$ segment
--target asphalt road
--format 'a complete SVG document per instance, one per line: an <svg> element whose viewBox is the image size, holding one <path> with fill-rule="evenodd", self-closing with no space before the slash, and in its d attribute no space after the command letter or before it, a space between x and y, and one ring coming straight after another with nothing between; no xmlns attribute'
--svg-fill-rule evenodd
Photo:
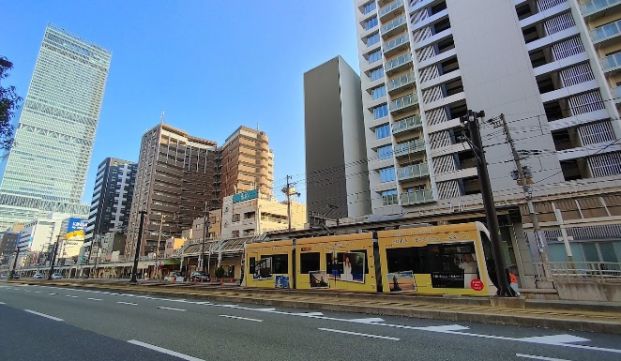
<svg viewBox="0 0 621 361"><path fill-rule="evenodd" d="M252 305L218 303L207 300L188 300L88 290L10 284L0 284L0 361L139 360L450 360L546 360L550 361L621 360L621 337L613 335L567 332L552 330L476 324L453 324L449 322L393 317L375 317L359 314L335 313L269 308Z"/></svg>

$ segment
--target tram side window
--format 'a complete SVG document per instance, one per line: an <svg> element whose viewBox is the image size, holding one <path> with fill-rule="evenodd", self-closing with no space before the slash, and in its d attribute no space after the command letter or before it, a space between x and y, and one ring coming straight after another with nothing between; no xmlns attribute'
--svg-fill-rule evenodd
<svg viewBox="0 0 621 361"><path fill-rule="evenodd" d="M478 277L478 270L473 243L462 243L458 244L446 244L430 245L422 247L387 249L388 273L411 271L415 274L430 274L432 278L432 283L433 287L445 288L459 288L468 287L470 280Z"/></svg>
<svg viewBox="0 0 621 361"><path fill-rule="evenodd" d="M271 258L272 260L272 273L275 274L287 274L289 273L288 266L288 255L286 254L274 254L276 255L265 256L261 258Z"/></svg>
<svg viewBox="0 0 621 361"><path fill-rule="evenodd" d="M369 270L366 250L354 250L349 252L340 252L336 254L336 260L334 257L333 253L327 253L326 257L327 273L333 276L345 280L364 282L364 274L369 274Z"/></svg>
<svg viewBox="0 0 621 361"><path fill-rule="evenodd" d="M249 272L252 276L255 272L255 267L256 261L255 257L250 257L249 262Z"/></svg>
<svg viewBox="0 0 621 361"><path fill-rule="evenodd" d="M320 252L312 252L310 253L300 253L300 265L301 273L304 274L314 271L320 271Z"/></svg>

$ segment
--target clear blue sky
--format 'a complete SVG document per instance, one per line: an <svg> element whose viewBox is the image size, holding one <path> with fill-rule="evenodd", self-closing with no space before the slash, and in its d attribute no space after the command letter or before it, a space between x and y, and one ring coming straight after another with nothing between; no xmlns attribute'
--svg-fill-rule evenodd
<svg viewBox="0 0 621 361"><path fill-rule="evenodd" d="M275 186L283 186L285 174L295 174L299 180L304 178L304 120L303 73L337 55L342 55L354 69L358 69L354 9L352 0L186 0L180 1L148 0L83 0L79 1L23 0L15 1L1 0L3 33L0 39L0 54L14 62L14 68L7 82L16 86L21 96L25 97L45 26L50 23L112 51L112 62L83 201L90 203L96 167L107 155L137 161L141 134L159 122L160 112L165 111L167 122L192 134L221 142L241 124L260 128L268 133L275 156Z"/></svg>

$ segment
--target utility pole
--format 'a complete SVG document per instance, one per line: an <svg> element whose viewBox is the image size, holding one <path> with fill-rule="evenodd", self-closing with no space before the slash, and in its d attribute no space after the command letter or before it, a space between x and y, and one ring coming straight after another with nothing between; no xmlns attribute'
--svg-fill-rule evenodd
<svg viewBox="0 0 621 361"><path fill-rule="evenodd" d="M547 254L545 251L544 243L541 238L538 214L536 213L532 198L532 191L531 184L533 183L531 171L529 170L528 166L522 166L520 156L516 148L508 127L504 114L500 114L499 119L500 126L502 126L504 132L508 143L516 166L516 170L514 174L514 178L518 184L522 186L527 204L530 219L533 225L533 229L543 267L543 272L546 279L549 275ZM498 123L492 123L495 125Z"/></svg>
<svg viewBox="0 0 621 361"><path fill-rule="evenodd" d="M209 218L208 203L206 200L203 213L204 217L203 222L203 233L201 241L200 256L198 261L198 265L201 272L205 272L204 251L205 247L205 243L208 232L209 222Z"/></svg>
<svg viewBox="0 0 621 361"><path fill-rule="evenodd" d="M499 291L499 296L513 296L514 294L510 288L505 270L505 266L500 247L500 233L499 226L490 178L485 155L482 144L480 133L479 120L485 117L485 111L475 112L469 109L467 114L461 117L461 122L469 130L469 142L477 160L478 173L481 186L482 197L489 229L491 241L492 251Z"/></svg>
<svg viewBox="0 0 621 361"><path fill-rule="evenodd" d="M48 280L51 280L52 274L54 273L54 269L55 261L58 249L61 236L60 233L57 237L57 240L54 245L52 254L50 270L48 276Z"/></svg>
<svg viewBox="0 0 621 361"><path fill-rule="evenodd" d="M286 179L286 185L282 190L282 192L286 194L287 200L287 208L288 226L288 230L290 233L292 229L291 210L291 196L294 195L300 196L298 195L301 195L297 192L292 192L292 187L295 186L295 183L290 183L289 180L293 178L287 174Z"/></svg>
<svg viewBox="0 0 621 361"><path fill-rule="evenodd" d="M17 244L16 247L16 251L15 258L13 264L12 270L9 275L9 279L13 279L13 277L16 271L17 261L19 256L20 250L19 246Z"/></svg>
<svg viewBox="0 0 621 361"><path fill-rule="evenodd" d="M137 284L137 274L139 257L140 253L140 249L142 236L144 220L144 216L147 212L143 210L139 211L140 217L140 221L138 234L138 238L136 244L136 248L132 270L131 278L130 283L133 284Z"/></svg>

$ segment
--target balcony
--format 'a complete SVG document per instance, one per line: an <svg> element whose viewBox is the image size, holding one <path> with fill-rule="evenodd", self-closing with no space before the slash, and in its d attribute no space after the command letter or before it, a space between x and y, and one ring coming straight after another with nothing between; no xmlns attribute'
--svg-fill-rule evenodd
<svg viewBox="0 0 621 361"><path fill-rule="evenodd" d="M615 103L620 104L621 102L621 86L619 86L611 89L612 93L613 98L614 96L615 102Z"/></svg>
<svg viewBox="0 0 621 361"><path fill-rule="evenodd" d="M406 24L406 20L405 16L401 16L399 17L394 19L382 26L381 29L382 36L389 35L392 31L397 29Z"/></svg>
<svg viewBox="0 0 621 361"><path fill-rule="evenodd" d="M621 20L617 20L617 21L603 25L592 30L591 33L591 37L594 44L599 44L611 39L621 36Z"/></svg>
<svg viewBox="0 0 621 361"><path fill-rule="evenodd" d="M401 202L401 206L415 205L432 202L434 201L432 191L427 189L423 189L421 190L411 191L400 194Z"/></svg>
<svg viewBox="0 0 621 361"><path fill-rule="evenodd" d="M409 43L409 39L408 34L404 34L400 36L385 43L384 44L383 48L384 52L384 54L387 54L391 52L404 46Z"/></svg>
<svg viewBox="0 0 621 361"><path fill-rule="evenodd" d="M429 171L427 163L419 163L421 164L412 165L400 168L399 167L398 173L398 177L399 181L404 181L418 179L423 178L429 176Z"/></svg>
<svg viewBox="0 0 621 361"><path fill-rule="evenodd" d="M398 204L398 197L395 193L395 195L386 195L382 196L382 204L385 206L395 205Z"/></svg>
<svg viewBox="0 0 621 361"><path fill-rule="evenodd" d="M426 149L424 140L420 139L413 140L402 143L395 145L393 154L397 157L408 156L406 155L414 154L425 151Z"/></svg>
<svg viewBox="0 0 621 361"><path fill-rule="evenodd" d="M378 13L380 18L380 19L387 15L388 15L403 7L403 0L396 0L380 8Z"/></svg>
<svg viewBox="0 0 621 361"><path fill-rule="evenodd" d="M389 74L388 73L394 70L396 70L409 63L411 63L412 59L412 56L410 52L408 52L386 62L385 65L385 73Z"/></svg>
<svg viewBox="0 0 621 361"><path fill-rule="evenodd" d="M615 71L621 69L621 52L618 52L605 57L601 59L601 63L603 71L606 72L610 72Z"/></svg>
<svg viewBox="0 0 621 361"><path fill-rule="evenodd" d="M418 104L418 100L417 96L413 94L409 94L409 95L404 96L391 101L390 106L389 105L390 112L395 112L399 111L404 110Z"/></svg>
<svg viewBox="0 0 621 361"><path fill-rule="evenodd" d="M392 126L392 133L397 134L416 129L420 128L422 125L422 121L420 116L412 116L407 118L402 119L396 122Z"/></svg>
<svg viewBox="0 0 621 361"><path fill-rule="evenodd" d="M587 0L581 7L581 11L584 17L588 18L596 14L613 7L621 4L621 0Z"/></svg>
<svg viewBox="0 0 621 361"><path fill-rule="evenodd" d="M415 81L414 75L412 71L402 75L396 78L388 80L387 88L388 92L402 88L409 85L413 85Z"/></svg>

